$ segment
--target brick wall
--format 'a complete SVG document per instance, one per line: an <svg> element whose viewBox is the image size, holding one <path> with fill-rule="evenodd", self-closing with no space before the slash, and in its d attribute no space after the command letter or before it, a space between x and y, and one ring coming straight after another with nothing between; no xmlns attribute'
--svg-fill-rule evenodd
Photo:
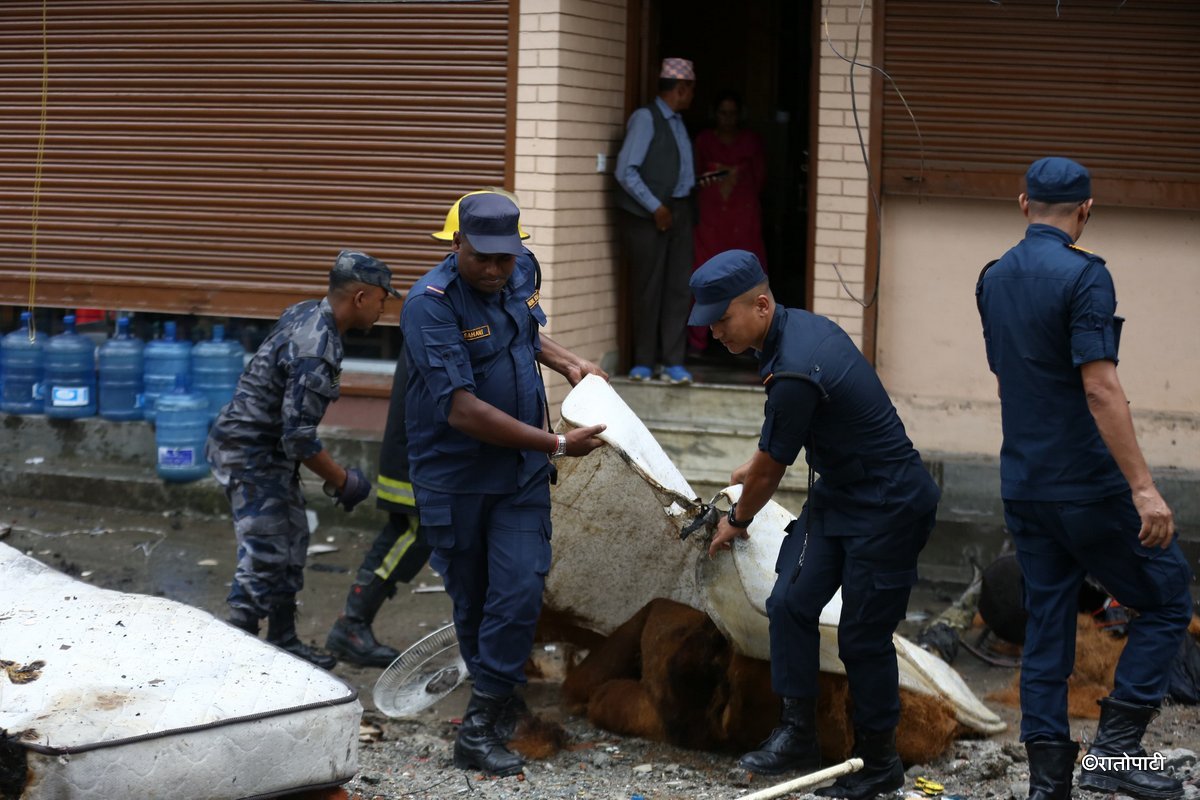
<svg viewBox="0 0 1200 800"><path fill-rule="evenodd" d="M624 129L625 0L521 0L516 139L515 190L522 204L522 225L532 234L529 243L543 267L542 304L550 319L547 331L558 343L598 363L617 348L617 242L611 222L611 174ZM559 403L569 387L557 374L547 371L546 378L552 404ZM597 172L597 153L606 155L607 171Z"/></svg>
<svg viewBox="0 0 1200 800"><path fill-rule="evenodd" d="M867 212L870 201L866 174L855 125L850 88L850 64L833 53L822 26L820 33L820 72L819 83L816 182L815 267L812 310L835 320L862 347L863 307L846 291L863 300ZM838 52L849 58L854 54L856 29L858 25L860 0L825 0L829 36ZM870 71L860 65L854 72L855 99L864 142L869 146ZM856 60L869 65L871 52L871 5L868 1L863 14Z"/></svg>

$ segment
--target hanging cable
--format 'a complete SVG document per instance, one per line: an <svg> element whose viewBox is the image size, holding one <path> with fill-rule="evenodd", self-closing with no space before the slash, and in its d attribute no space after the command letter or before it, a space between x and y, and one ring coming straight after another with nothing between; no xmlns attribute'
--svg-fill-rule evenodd
<svg viewBox="0 0 1200 800"><path fill-rule="evenodd" d="M40 117L35 163L32 204L30 264L28 307L30 314L28 333L31 343L36 337L35 315L39 220L41 185L47 123L49 62L48 55L48 37L47 30L48 0L43 0L41 25L42 43L42 71Z"/></svg>
<svg viewBox="0 0 1200 800"><path fill-rule="evenodd" d="M887 71L875 65L861 63L858 59L863 18L865 12L866 0L862 0L855 29L854 49L851 58L842 54L834 44L829 30L828 3L823 10L823 26L826 42L832 52L840 59L850 64L849 75L849 84L852 114L863 163L866 171L868 190L876 215L875 285L869 299L865 301L856 296L846 283L836 262L831 262L841 286L848 296L865 309L874 304L878 294L882 247L882 215L881 202L872 179L872 170L859 115L855 84L855 70L860 67L877 72L888 81L900 100L914 127L918 141L920 164L918 180L918 192L923 181L924 159L924 146L922 136L914 114L895 81Z"/></svg>

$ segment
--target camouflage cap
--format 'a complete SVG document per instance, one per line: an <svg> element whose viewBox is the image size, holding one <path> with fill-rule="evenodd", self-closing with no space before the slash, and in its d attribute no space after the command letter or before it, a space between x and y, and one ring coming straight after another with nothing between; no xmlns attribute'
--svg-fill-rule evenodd
<svg viewBox="0 0 1200 800"><path fill-rule="evenodd" d="M385 263L362 252L344 249L338 256L330 273L331 278L337 277L383 288L394 297L403 298L402 294L391 286L391 271Z"/></svg>

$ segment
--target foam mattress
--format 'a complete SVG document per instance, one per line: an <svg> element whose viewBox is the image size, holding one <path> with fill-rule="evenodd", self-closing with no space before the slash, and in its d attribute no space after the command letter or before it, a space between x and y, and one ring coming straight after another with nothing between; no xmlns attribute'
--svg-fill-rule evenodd
<svg viewBox="0 0 1200 800"><path fill-rule="evenodd" d="M0 797L28 800L69 800L73 798L204 798L208 800L272 797L308 788L329 787L344 783L356 774L359 723L362 711L355 690L336 677L228 625L201 610L165 599L99 589L68 577L0 543L0 672Z"/></svg>

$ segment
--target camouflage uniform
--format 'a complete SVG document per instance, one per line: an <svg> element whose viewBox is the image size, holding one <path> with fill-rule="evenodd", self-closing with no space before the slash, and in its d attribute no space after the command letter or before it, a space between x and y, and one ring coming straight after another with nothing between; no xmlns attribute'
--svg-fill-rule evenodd
<svg viewBox="0 0 1200 800"><path fill-rule="evenodd" d="M231 606L257 617L266 616L274 606L291 601L303 585L303 569L310 537L299 476L300 463L324 449L316 431L329 403L338 398L343 347L328 299L304 301L287 309L257 351L239 381L233 400L225 407L212 427L205 451L215 477L224 486L231 505L238 545L238 562L228 601Z"/></svg>

